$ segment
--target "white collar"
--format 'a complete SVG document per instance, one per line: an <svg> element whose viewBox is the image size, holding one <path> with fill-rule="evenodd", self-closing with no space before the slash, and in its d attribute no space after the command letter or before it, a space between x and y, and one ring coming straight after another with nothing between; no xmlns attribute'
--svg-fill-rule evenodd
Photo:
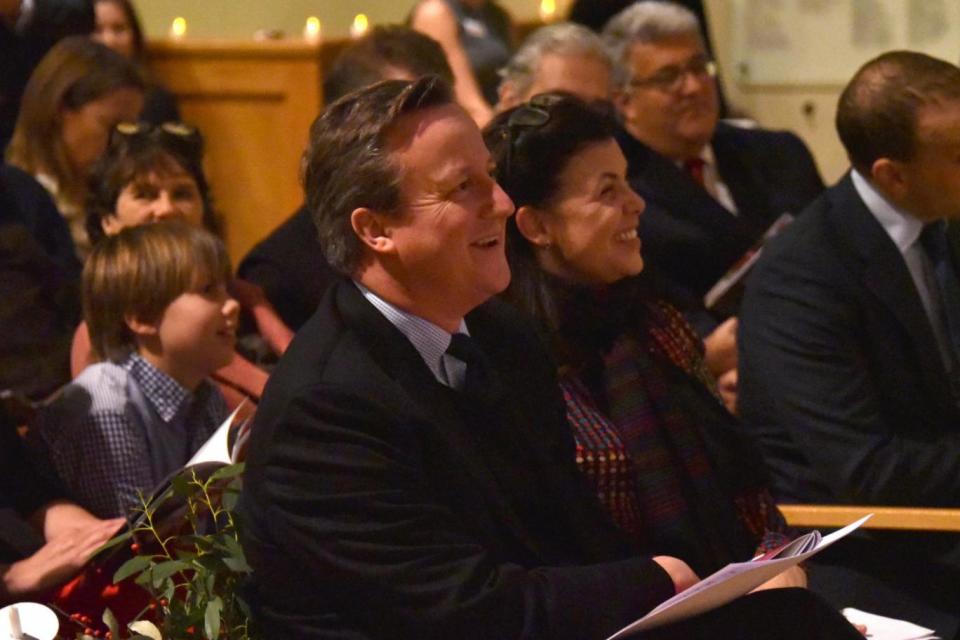
<svg viewBox="0 0 960 640"><path fill-rule="evenodd" d="M850 174L855 189L870 212L881 225L901 253L904 254L918 239L925 225L921 220L891 203L884 195L879 192L873 184L853 169Z"/></svg>
<svg viewBox="0 0 960 640"><path fill-rule="evenodd" d="M421 317L398 308L355 280L355 284L367 300L411 342L436 378L444 384L448 384L448 374L442 362L443 357L452 340L452 335L441 327ZM462 318L458 332L469 335L465 322Z"/></svg>

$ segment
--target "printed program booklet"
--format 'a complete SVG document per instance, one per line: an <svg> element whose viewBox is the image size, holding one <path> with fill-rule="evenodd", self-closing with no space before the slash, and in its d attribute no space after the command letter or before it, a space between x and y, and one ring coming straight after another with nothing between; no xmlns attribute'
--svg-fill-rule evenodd
<svg viewBox="0 0 960 640"><path fill-rule="evenodd" d="M799 537L783 547L745 562L730 564L687 589L662 603L640 619L618 631L606 640L616 640L629 637L636 633L692 617L719 607L747 593L781 573L818 553L858 528L874 514L869 514L855 522L824 537L816 530Z"/></svg>

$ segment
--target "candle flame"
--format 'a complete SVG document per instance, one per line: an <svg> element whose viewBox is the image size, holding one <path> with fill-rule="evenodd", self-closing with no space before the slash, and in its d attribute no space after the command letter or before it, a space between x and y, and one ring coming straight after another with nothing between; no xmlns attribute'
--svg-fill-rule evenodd
<svg viewBox="0 0 960 640"><path fill-rule="evenodd" d="M318 17L314 16L311 16L307 18L304 29L304 37L308 40L317 40L320 38L321 30L321 23Z"/></svg>
<svg viewBox="0 0 960 640"><path fill-rule="evenodd" d="M357 14L350 29L351 37L357 38L362 36L368 31L369 23L367 16L361 13Z"/></svg>
<svg viewBox="0 0 960 640"><path fill-rule="evenodd" d="M181 38L185 36L187 29L187 23L184 17L176 17L173 21L171 27L171 33L172 37L177 38Z"/></svg>
<svg viewBox="0 0 960 640"><path fill-rule="evenodd" d="M541 19L545 22L551 22L556 16L556 0L541 0L539 11Z"/></svg>

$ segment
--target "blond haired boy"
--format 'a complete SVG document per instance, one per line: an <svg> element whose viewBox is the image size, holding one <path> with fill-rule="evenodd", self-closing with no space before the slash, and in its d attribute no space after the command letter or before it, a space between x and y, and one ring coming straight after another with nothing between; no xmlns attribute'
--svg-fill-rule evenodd
<svg viewBox="0 0 960 640"><path fill-rule="evenodd" d="M231 269L223 244L210 233L178 222L166 222L127 229L100 242L88 259L83 276L84 313L94 350L102 361L86 368L42 414L38 431L54 469L78 503L100 517L125 515L139 503L138 492L148 494L169 475L183 465L227 415L222 395L207 377L232 359L239 305L225 292Z"/></svg>

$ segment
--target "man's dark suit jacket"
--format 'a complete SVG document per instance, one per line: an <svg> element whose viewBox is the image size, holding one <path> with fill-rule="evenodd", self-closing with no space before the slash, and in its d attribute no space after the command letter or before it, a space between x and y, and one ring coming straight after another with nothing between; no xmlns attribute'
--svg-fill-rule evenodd
<svg viewBox="0 0 960 640"><path fill-rule="evenodd" d="M325 291L337 277L324 258L310 211L303 205L287 220L256 245L243 259L238 268L239 277L261 286L282 319L289 327L296 331L312 316Z"/></svg>
<svg viewBox="0 0 960 640"><path fill-rule="evenodd" d="M702 297L716 282L762 235L782 213L796 214L823 191L823 184L811 154L802 141L793 133L738 127L720 121L711 142L719 172L740 213L733 215L670 159L654 151L621 129L617 136L628 162L628 178L631 185L646 201L647 207L641 218L639 230L645 259L664 286L664 294L685 311L702 307Z"/></svg>
<svg viewBox="0 0 960 640"><path fill-rule="evenodd" d="M780 498L794 502L960 507L960 411L952 397L935 338L910 274L898 249L861 200L848 176L817 199L790 228L769 244L750 277L740 316L739 405L744 424L758 437ZM874 534L862 559L864 567L894 573L898 560L904 559L917 583L951 574L953 583L947 590L955 599L960 572L960 540L956 535L906 536ZM858 552L848 543L836 552L853 560ZM911 577L900 574L885 582L900 586Z"/></svg>
<svg viewBox="0 0 960 640"><path fill-rule="evenodd" d="M488 302L466 318L470 333L486 351L501 379L504 395L497 407L471 406L461 395L437 382L413 345L368 302L350 281L340 280L330 288L312 319L303 327L273 373L255 418L241 507L245 522L243 543L255 572L256 619L271 638L449 638L466 639L549 638L559 640L605 637L673 594L672 581L651 560L634 556L601 513L596 500L580 479L552 365L527 323L502 303Z"/></svg>

